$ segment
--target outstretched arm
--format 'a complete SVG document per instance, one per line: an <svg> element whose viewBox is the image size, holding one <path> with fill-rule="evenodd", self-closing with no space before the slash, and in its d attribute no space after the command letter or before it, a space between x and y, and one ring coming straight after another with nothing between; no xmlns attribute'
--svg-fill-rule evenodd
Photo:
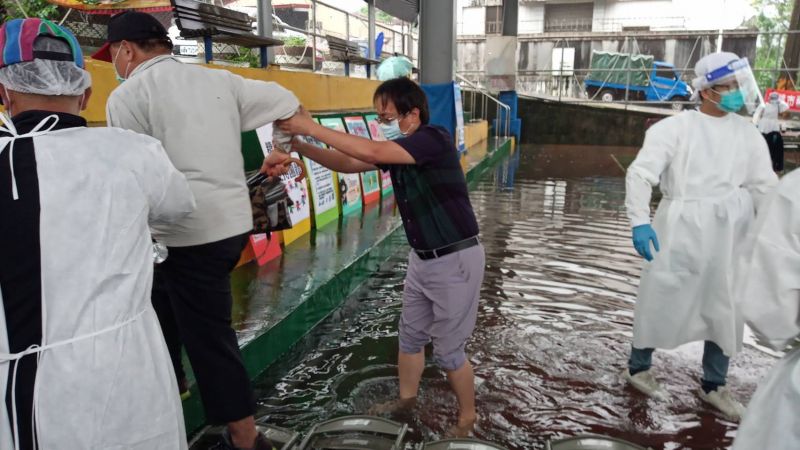
<svg viewBox="0 0 800 450"><path fill-rule="evenodd" d="M415 164L415 159L401 146L391 141L376 141L330 129L315 122L303 107L290 119L278 121L277 124L282 131L294 135L303 135L313 137L348 156L372 165L379 164Z"/></svg>
<svg viewBox="0 0 800 450"><path fill-rule="evenodd" d="M295 139L292 148L299 153L332 170L343 173L356 173L374 170L378 170L376 166L356 159L334 149L324 149L312 144Z"/></svg>

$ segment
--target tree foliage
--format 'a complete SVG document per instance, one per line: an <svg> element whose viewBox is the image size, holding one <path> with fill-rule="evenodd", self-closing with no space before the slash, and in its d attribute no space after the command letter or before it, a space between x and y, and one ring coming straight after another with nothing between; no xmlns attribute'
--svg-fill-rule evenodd
<svg viewBox="0 0 800 450"><path fill-rule="evenodd" d="M24 8L24 12L20 9L16 1L10 0L3 0L2 10L0 12L0 17L4 21L17 18L24 18L26 13L28 17L37 17L52 20L58 18L60 14L57 6L53 4L49 3L45 0L19 0L19 4Z"/></svg>
<svg viewBox="0 0 800 450"><path fill-rule="evenodd" d="M771 69L767 71L760 71L756 73L756 78L761 88L774 87L778 76L778 69L783 67L783 57L787 34L768 34L759 36L757 46L757 54L754 68L759 69ZM789 29L791 13L794 2L789 0L753 0L752 4L758 12L754 20L754 24L759 32L783 32Z"/></svg>

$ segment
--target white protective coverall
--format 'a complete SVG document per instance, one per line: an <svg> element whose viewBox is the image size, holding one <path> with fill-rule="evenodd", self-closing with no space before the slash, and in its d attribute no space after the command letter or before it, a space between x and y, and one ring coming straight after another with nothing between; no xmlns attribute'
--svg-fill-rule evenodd
<svg viewBox="0 0 800 450"><path fill-rule="evenodd" d="M789 105L784 102L780 101L777 103L770 102L765 104L761 104L757 109L753 117L757 119L757 124L759 131L763 134L768 134L774 132L780 132L780 128L779 115L785 112L789 109Z"/></svg>
<svg viewBox="0 0 800 450"><path fill-rule="evenodd" d="M746 321L759 338L759 342L776 350L785 350L787 345L794 344L794 348L783 357L760 384L749 404L737 433L733 450L767 449L772 450L800 450L800 348L796 340L800 332L800 204L797 199L800 188L800 171L795 171L784 177L761 211L743 253L737 273L737 303Z"/></svg>
<svg viewBox="0 0 800 450"><path fill-rule="evenodd" d="M27 112L16 115L10 131L0 130L0 278L0 385L4 396L14 399L17 409L0 404L0 449L32 448L30 428L34 422L39 450L178 450L187 448L183 416L172 365L150 298L153 270L153 249L148 222L173 221L188 214L196 205L184 176L173 167L159 141L133 132L110 128L86 128L82 118L62 113L54 128L47 112ZM21 441L17 448L11 433L17 428ZM16 390L7 383L16 376ZM36 124L45 124L37 133Z"/></svg>
<svg viewBox="0 0 800 450"><path fill-rule="evenodd" d="M717 344L727 356L732 356L741 348L743 325L735 319L732 279L733 261L736 246L745 236L754 216L754 206L777 182L763 138L748 120L735 114L715 117L696 111L687 111L654 124L648 131L642 149L628 170L626 180L626 208L633 227L650 223L650 201L653 186L660 185L663 197L656 212L653 227L660 243L660 250L643 269L635 309L633 347L670 349L689 342L709 340Z"/></svg>

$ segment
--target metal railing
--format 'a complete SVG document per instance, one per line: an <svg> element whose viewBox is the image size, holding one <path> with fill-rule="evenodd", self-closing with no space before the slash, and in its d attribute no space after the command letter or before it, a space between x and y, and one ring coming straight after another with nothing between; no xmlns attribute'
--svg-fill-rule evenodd
<svg viewBox="0 0 800 450"><path fill-rule="evenodd" d="M304 61L305 54L301 55L301 60L294 63L291 57L283 58L279 46L276 50L276 62L290 65L300 69L308 69L325 73L344 74L344 63L326 59L330 56L327 46L326 36L330 35L359 43L369 48L368 19L359 14L355 14L321 1L312 0L310 13L311 19L308 24L308 30L284 24L279 25L281 29L303 34L311 43L310 47L313 56L309 62ZM416 46L419 39L412 24L400 21L398 30L398 24L388 25L375 22L376 36L380 31L384 32L384 46L381 54L401 54L407 56L412 62L416 60ZM327 14L330 23L342 24L345 26L321 28L317 25L326 22L320 18L320 14ZM335 19L331 16L340 16Z"/></svg>
<svg viewBox="0 0 800 450"><path fill-rule="evenodd" d="M460 75L456 74L456 78L461 86L462 92L462 98L465 92L470 96L469 110L473 121L476 117L477 101L477 97L480 96L481 112L480 119L488 121L490 117L488 115L488 105L489 101L495 102L495 116L498 126L495 130L496 136L509 137L510 133L511 107L493 96L484 88L474 83L468 79ZM503 121L502 136L500 133L501 130L499 126L502 115L504 117ZM506 114L500 114L501 108Z"/></svg>
<svg viewBox="0 0 800 450"><path fill-rule="evenodd" d="M594 75L587 57L559 61L555 49L580 47L581 43L593 40L592 36L573 38L558 37L546 42L553 42L550 47L529 45L524 47L528 53L517 54L518 67L532 67L518 69L516 73L516 89L519 94L572 103L594 103L598 102L665 107L680 110L696 104L690 99L692 92L678 88L676 81L682 81L690 88L695 75L693 65L700 57L738 39L746 39L732 45L745 48L763 40L779 42L787 36L799 34L800 30L764 32L733 30L720 33L707 33L695 36L693 48L691 40L681 52L674 50L674 56L681 59L674 68L675 75L663 77L665 73L674 71L666 66L640 68L598 69ZM753 51L749 58L762 93L766 88L774 86L781 75L790 74L796 86L800 86L800 67L791 67L782 59L783 51L782 44L771 48L760 45L760 50ZM462 78L470 80L474 85L486 87L491 86L491 80L483 67L487 64L473 52L464 54L457 72ZM636 55L646 54L647 50L639 47L636 33L620 33L617 38L625 53ZM619 72L630 74L629 79L639 79L638 84L628 81L620 82ZM548 60L544 67L536 67L536 61ZM555 57L548 54L542 59L541 51L550 51ZM475 46L474 41L464 41L464 45ZM616 78L618 83L610 83L608 78ZM679 39L669 35L663 39ZM526 58L521 63L519 58Z"/></svg>

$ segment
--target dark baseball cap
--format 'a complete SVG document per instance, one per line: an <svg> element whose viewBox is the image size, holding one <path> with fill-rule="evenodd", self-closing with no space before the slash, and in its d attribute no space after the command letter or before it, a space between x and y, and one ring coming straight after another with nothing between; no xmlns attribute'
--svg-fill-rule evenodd
<svg viewBox="0 0 800 450"><path fill-rule="evenodd" d="M170 40L167 31L164 27L156 18L149 14L135 11L126 11L111 17L108 24L108 35L107 42L96 52L92 56L93 59L109 62L112 62L112 56L110 53L110 44L124 40L131 41L136 41L152 39L159 39Z"/></svg>

